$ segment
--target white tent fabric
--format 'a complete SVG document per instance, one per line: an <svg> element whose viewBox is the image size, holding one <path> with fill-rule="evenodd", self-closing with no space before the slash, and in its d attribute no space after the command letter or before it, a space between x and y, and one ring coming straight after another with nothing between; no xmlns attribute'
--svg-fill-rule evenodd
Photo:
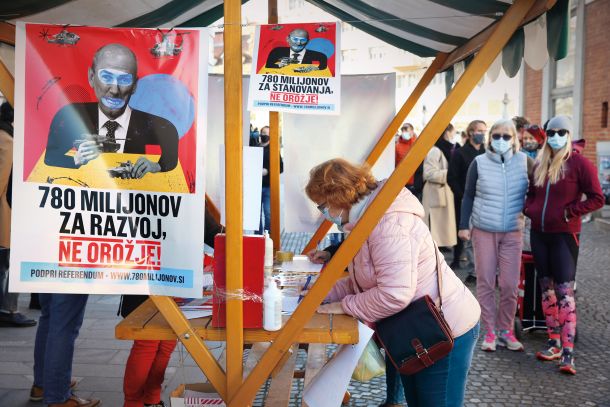
<svg viewBox="0 0 610 407"><path fill-rule="evenodd" d="M541 70L546 64L549 58L548 52L546 52L547 36L546 19L546 15L542 15L536 20L524 27L525 40L524 59L529 67L535 70Z"/></svg>

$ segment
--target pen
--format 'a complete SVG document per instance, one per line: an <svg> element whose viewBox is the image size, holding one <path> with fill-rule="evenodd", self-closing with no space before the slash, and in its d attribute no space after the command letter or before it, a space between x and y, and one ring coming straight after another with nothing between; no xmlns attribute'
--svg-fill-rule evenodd
<svg viewBox="0 0 610 407"><path fill-rule="evenodd" d="M303 286L302 290L306 290L311 281L312 277L311 273L307 278L304 287ZM298 300L299 304L302 300L304 296L302 295L300 295Z"/></svg>

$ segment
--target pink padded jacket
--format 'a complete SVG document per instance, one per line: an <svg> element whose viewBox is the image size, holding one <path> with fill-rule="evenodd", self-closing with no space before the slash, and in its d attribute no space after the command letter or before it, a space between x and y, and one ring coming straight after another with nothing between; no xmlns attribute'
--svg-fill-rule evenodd
<svg viewBox="0 0 610 407"><path fill-rule="evenodd" d="M337 281L325 300L332 302L340 301L345 312L365 322L374 322L399 312L411 302L427 294L438 304L438 287L436 273L437 262L435 254L435 248L430 232L423 221L424 211L422 204L404 187L349 265L349 276ZM480 308L477 300L446 263L441 253L438 252L439 265L442 275L443 312L455 338L475 327L480 317ZM351 219L345 229L355 223L358 219ZM372 194L377 194L383 183ZM358 290L358 284L363 291Z"/></svg>

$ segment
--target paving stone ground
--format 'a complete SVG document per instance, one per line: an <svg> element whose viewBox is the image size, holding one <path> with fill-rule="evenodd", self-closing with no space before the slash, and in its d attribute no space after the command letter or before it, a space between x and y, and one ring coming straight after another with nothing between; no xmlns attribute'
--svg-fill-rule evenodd
<svg viewBox="0 0 610 407"><path fill-rule="evenodd" d="M610 289L610 231L597 231L592 223L583 226L577 277L578 340L576 348L578 374L573 377L561 375L555 363L543 363L536 361L533 354L545 344L545 334L540 332L529 333L524 336L525 352L511 352L503 350L493 353L475 352L464 405L481 407L544 406L597 406L610 407L610 307L608 300ZM102 399L105 407L122 407L122 377L131 342L114 340L114 326L121 320L116 315L119 296L90 296L84 323L76 345L73 374L79 381L77 393L83 397L96 397ZM36 328L0 328L0 407L38 407L42 404L27 402L29 389L32 383L33 347ZM187 353L179 345L170 362L164 385L164 397L167 402L171 390L181 383L202 381L204 377ZM349 406L376 406L383 402L385 394L385 381L382 376L367 383L351 382L349 389L352 395ZM290 234L283 237L283 249L299 250L308 239L308 234ZM302 381L294 380L292 406L300 405ZM20 307L33 317L38 317L38 311L27 311L28 295L21 295ZM254 405L263 406L264 386L257 396ZM214 353L220 352L221 343L210 343ZM304 364L304 354L301 353L297 364ZM457 270L461 278L466 275L467 270Z"/></svg>

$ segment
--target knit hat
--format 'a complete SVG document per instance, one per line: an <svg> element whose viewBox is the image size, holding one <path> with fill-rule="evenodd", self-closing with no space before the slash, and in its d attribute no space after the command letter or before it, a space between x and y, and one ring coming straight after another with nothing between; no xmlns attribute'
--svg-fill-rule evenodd
<svg viewBox="0 0 610 407"><path fill-rule="evenodd" d="M537 143L540 145L544 144L544 142L546 138L546 134L544 130L540 127L536 125L525 126L525 131L536 139Z"/></svg>
<svg viewBox="0 0 610 407"><path fill-rule="evenodd" d="M571 133L573 133L572 128L572 121L570 117L566 116L556 116L549 120L549 121L546 127L547 130L552 129L563 129L567 130Z"/></svg>

